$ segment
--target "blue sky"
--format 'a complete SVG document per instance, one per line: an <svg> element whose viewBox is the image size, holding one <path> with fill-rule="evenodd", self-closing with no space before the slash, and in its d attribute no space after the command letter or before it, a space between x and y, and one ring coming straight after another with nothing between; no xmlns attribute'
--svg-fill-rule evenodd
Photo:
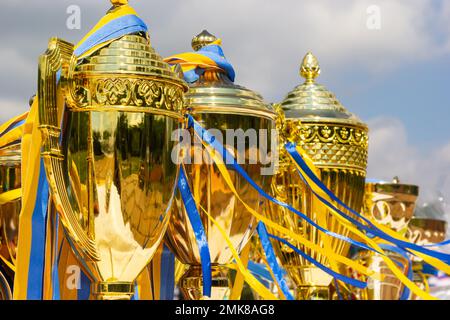
<svg viewBox="0 0 450 320"><path fill-rule="evenodd" d="M163 56L189 50L191 37L205 28L222 38L225 53L237 70L236 82L260 92L268 102L278 102L301 81L298 72L300 62L305 53L310 50L318 57L323 71L317 81L327 86L350 111L354 112L370 125L369 176L386 180L398 174L404 182L420 184L422 190L422 201L432 199L438 190L450 199L450 138L450 1L444 0L253 0L186 0L136 1L130 2L149 26L153 46ZM57 35L75 43L93 26L109 7L108 0L3 0L0 18L0 122L27 109L27 100L36 90L37 56L45 50L48 38ZM66 26L67 15L66 10L70 5L78 5L81 10L81 30L69 30ZM373 16L366 10L373 5L379 9L380 28L375 30L367 28L367 21Z"/></svg>

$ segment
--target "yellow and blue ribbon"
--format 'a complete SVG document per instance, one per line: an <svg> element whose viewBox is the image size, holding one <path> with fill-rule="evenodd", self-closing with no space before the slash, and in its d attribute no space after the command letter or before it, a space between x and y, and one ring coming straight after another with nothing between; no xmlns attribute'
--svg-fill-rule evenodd
<svg viewBox="0 0 450 320"><path fill-rule="evenodd" d="M25 141L22 146L22 169L25 177L23 187L23 205L19 223L19 241L17 257L17 274L15 278L14 299L43 299L44 295L45 259L52 254L46 252L46 239L48 235L46 228L48 216L49 190L44 166L40 157L41 136L38 129L39 123L37 110L39 97L37 97L32 105L30 113L24 125ZM99 22L80 42L75 48L75 55L80 59L84 58L112 41L125 35L140 32L147 32L147 27L130 6L125 5L110 10ZM10 123L0 129L0 143L8 134L21 127L19 123ZM57 286L53 283L53 298L57 300L59 295ZM54 270L50 275L54 283L61 276ZM82 298L86 298L89 294L78 295ZM90 286L84 284L85 288Z"/></svg>
<svg viewBox="0 0 450 320"><path fill-rule="evenodd" d="M203 285L203 296L211 296L212 277L211 270L211 260L207 237L194 199L191 191L188 182L184 168L181 165L178 183L178 190L179 190L195 236L200 253L202 269Z"/></svg>
<svg viewBox="0 0 450 320"><path fill-rule="evenodd" d="M277 259L272 245L269 238L270 236L263 222L259 222L257 227L257 231L260 238L261 244L262 246L269 265L275 278L279 286L287 300L295 300L291 293L284 277L284 270L280 266L277 261Z"/></svg>
<svg viewBox="0 0 450 320"><path fill-rule="evenodd" d="M233 83L235 79L235 72L233 66L229 63L224 54L221 44L221 40L219 39L201 48L197 52L181 53L164 59L164 61L172 65L179 64L183 71L185 81L189 83L195 83L206 70L220 70L227 75L227 76Z"/></svg>
<svg viewBox="0 0 450 320"><path fill-rule="evenodd" d="M401 248L408 249L409 252L414 251L429 255L429 256L440 260L446 262L450 261L450 255L427 249L422 246L417 245L410 242L395 238L382 231L369 220L356 211L354 210L344 203L328 189L325 185L312 171L297 150L297 146L293 143L287 143L285 146L287 151L303 171L300 174L315 196L323 203L337 212L344 218L362 230L368 233L395 244L396 245ZM314 182L317 187L323 192L333 201L350 212L358 218L367 223L367 226L361 223L352 217L346 214L316 192L310 185L305 178L305 176L309 179Z"/></svg>
<svg viewBox="0 0 450 320"><path fill-rule="evenodd" d="M320 227L303 214L291 206L274 198L268 194L250 178L243 168L238 164L236 160L218 140L205 129L196 122L192 116L188 115L188 128L193 128L196 133L203 142L205 142L215 150L220 155L222 159L227 159L227 165L237 172L256 190L265 198L295 213L324 232L329 235L348 242L361 248L379 253L378 251L364 244L344 236L336 234ZM347 283L360 288L365 288L367 284L358 280L347 277L336 272L323 265L311 257L307 255L285 240L269 233L269 237L287 245L310 262L317 266L324 271L332 275L343 282Z"/></svg>

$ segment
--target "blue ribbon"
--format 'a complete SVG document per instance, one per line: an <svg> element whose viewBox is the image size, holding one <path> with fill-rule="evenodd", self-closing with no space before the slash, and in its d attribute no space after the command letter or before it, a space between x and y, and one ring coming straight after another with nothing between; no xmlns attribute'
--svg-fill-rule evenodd
<svg viewBox="0 0 450 320"><path fill-rule="evenodd" d="M316 223L304 214L291 206L273 197L268 194L250 178L243 168L236 162L236 160L218 140L206 130L197 123L191 115L188 115L188 127L194 129L203 141L207 142L211 146L226 160L227 167L229 166L236 171L262 196L272 202L291 211L306 221L311 225L327 235L349 243L357 247L384 255L383 254L363 243L325 229Z"/></svg>
<svg viewBox="0 0 450 320"><path fill-rule="evenodd" d="M110 22L104 26L94 33L75 50L75 55L79 56L83 54L94 47L100 44L120 37L126 35L139 32L147 32L148 30L147 25L140 18L135 15L125 15L125 16L115 19Z"/></svg>
<svg viewBox="0 0 450 320"><path fill-rule="evenodd" d="M89 300L90 296L90 288L91 282L87 275L84 272L82 268L80 271L80 287L77 292L77 299L80 300Z"/></svg>
<svg viewBox="0 0 450 320"><path fill-rule="evenodd" d="M198 210L187 180L186 174L183 167L181 167L178 183L178 187L187 213L196 238L197 243L200 253L202 269L203 285L203 296L211 296L212 277L210 252L206 235Z"/></svg>
<svg viewBox="0 0 450 320"><path fill-rule="evenodd" d="M254 262L255 261L250 260L248 263L248 269L252 274L256 276L260 279L268 280L269 281L273 281L273 279L270 273L265 267L265 265Z"/></svg>
<svg viewBox="0 0 450 320"><path fill-rule="evenodd" d="M214 61L217 66L224 71L228 78L234 83L235 77L235 71L232 65L228 61L225 57L224 53L220 45L214 44L204 46L194 53L200 55L205 56ZM199 76L204 73L205 69L200 67L197 67L191 70L184 71L184 78L186 82L190 83L194 83L199 80Z"/></svg>
<svg viewBox="0 0 450 320"><path fill-rule="evenodd" d="M216 63L218 67L225 71L229 79L233 82L234 82L235 78L235 71L233 67L228 61L225 57L224 53L220 45L207 45L198 50L197 53L201 54L211 59Z"/></svg>
<svg viewBox="0 0 450 320"><path fill-rule="evenodd" d="M44 164L42 158L40 161L40 170L36 197L34 209L32 216L32 226L30 258L28 275L27 300L41 300L43 297L43 283L45 251L45 245L47 213L49 196L49 187L46 177Z"/></svg>
<svg viewBox="0 0 450 320"><path fill-rule="evenodd" d="M344 241L346 241L354 245L377 253L382 254L362 243L326 230L317 225L305 215L301 213L287 204L276 199L269 195L251 179L248 175L236 161L236 160L213 135L210 135L204 128L199 125L191 115L188 115L188 128L193 128L200 138L211 146L221 155L224 160L227 159L226 164L231 163L231 168L235 170L256 190L265 198L295 213L323 232L329 235ZM357 287L364 287L367 285L360 281L356 281L353 279L338 274L324 266L311 257L308 256L287 241L277 237L273 239L279 239L284 243L293 248L298 253L307 259L307 260L316 265L324 271L334 275L334 277L346 283L351 284ZM276 237L272 235L268 235L271 237Z"/></svg>
<svg viewBox="0 0 450 320"><path fill-rule="evenodd" d="M269 234L269 237L274 239L286 245L300 255L305 259L323 271L330 275L336 279L353 286L359 288L363 289L367 287L367 283L362 281L345 276L335 272L317 261L303 252L293 245L287 241L281 238L271 234Z"/></svg>
<svg viewBox="0 0 450 320"><path fill-rule="evenodd" d="M275 279L279 285L283 293L287 300L294 300L294 298L291 294L288 286L284 277L284 273L282 268L278 264L274 250L269 238L269 235L265 226L263 222L259 222L257 227L257 231L259 235L263 249L269 265L275 277Z"/></svg>
<svg viewBox="0 0 450 320"><path fill-rule="evenodd" d="M348 206L332 193L314 173L310 169L296 149L296 144L292 143L287 143L285 146L286 149L296 162L300 166L307 176L310 179L335 202L359 218L366 222L368 226L365 225L343 212L319 195L307 184L310 189L319 200L334 210L343 217L354 224L359 228L382 239L386 240L404 249L408 249L409 252L413 254L410 250L412 250L423 253L440 260L446 262L450 261L450 255L430 250L418 245L394 238L385 233L372 224L372 222Z"/></svg>
<svg viewBox="0 0 450 320"><path fill-rule="evenodd" d="M439 272L436 268L432 266L427 263L424 262L422 268L422 273L427 275L434 276L434 277L438 276Z"/></svg>
<svg viewBox="0 0 450 320"><path fill-rule="evenodd" d="M174 277L175 267L175 257L173 253L164 245L163 252L161 258L161 266L160 271L161 269L160 282L160 300L173 300L174 296L175 281Z"/></svg>

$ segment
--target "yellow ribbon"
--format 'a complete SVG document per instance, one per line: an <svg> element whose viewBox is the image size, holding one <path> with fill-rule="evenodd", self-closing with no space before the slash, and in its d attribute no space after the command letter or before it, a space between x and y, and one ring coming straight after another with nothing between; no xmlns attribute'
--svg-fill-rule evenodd
<svg viewBox="0 0 450 320"><path fill-rule="evenodd" d="M22 196L22 189L20 188L12 190L0 194L0 205L2 205L10 202L16 200L20 199Z"/></svg>
<svg viewBox="0 0 450 320"><path fill-rule="evenodd" d="M225 231L221 226L201 205L199 205L203 212L207 215L210 220L217 228L226 242L232 254L234 259L235 259L236 265L239 271L244 277L246 282L262 297L267 300L278 300L274 295L253 276L246 268L246 267L240 258L238 253L234 247L231 241L227 235Z"/></svg>
<svg viewBox="0 0 450 320"><path fill-rule="evenodd" d="M238 269L237 272L232 290L231 289L230 300L240 300L243 288L245 281L245 277ZM249 258L251 246L251 242L249 241L246 246L245 246L241 252L241 260L245 268L247 269L248 267Z"/></svg>
<svg viewBox="0 0 450 320"><path fill-rule="evenodd" d="M202 143L214 161L217 167L221 173L225 181L230 189L236 197L244 206L247 210L259 220L265 223L269 227L297 241L304 246L325 256L329 259L333 259L350 267L358 271L363 274L378 280L382 280L382 275L359 264L346 257L336 254L331 250L321 247L288 229L283 227L262 215L258 213L243 201L236 190L229 175L228 171L222 160L212 148L208 144L203 141Z"/></svg>
<svg viewBox="0 0 450 320"><path fill-rule="evenodd" d="M416 284L407 278L404 274L392 260L386 256L384 252L374 240L368 237L340 215L332 208L328 207L332 215L338 219L342 223L354 234L358 236L372 248L381 253L381 257L389 268L402 283L417 295L426 300L436 300L436 298L420 289ZM331 203L335 203L326 193L315 185L313 181L312 182L305 173L304 178L312 189L323 198L324 198ZM307 164L316 173L317 169L307 154L299 146L296 150L300 153ZM375 225L393 237L398 239L401 237L393 231L375 222ZM426 256L428 260L433 262L438 265L443 263L437 259ZM300 172L304 172L298 164L294 160L292 161ZM422 254L416 253L419 257Z"/></svg>

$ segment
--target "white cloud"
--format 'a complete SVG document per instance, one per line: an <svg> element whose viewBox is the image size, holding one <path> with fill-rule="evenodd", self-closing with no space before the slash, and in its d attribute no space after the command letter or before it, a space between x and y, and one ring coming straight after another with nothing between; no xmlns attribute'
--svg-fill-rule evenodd
<svg viewBox="0 0 450 320"><path fill-rule="evenodd" d="M369 153L369 161L368 176L372 178L387 180L391 180L394 176L399 176L401 180L406 183L416 184L420 186L420 202L436 200L434 199L440 191L449 204L450 202L450 141L445 145L434 149L426 153L420 151L408 138L405 127L400 120L391 118L381 117L369 121L370 132Z"/></svg>
<svg viewBox="0 0 450 320"><path fill-rule="evenodd" d="M152 7L152 3L145 3L136 4L146 21L150 21L153 27L151 31L157 40L157 50L161 47L164 51L171 47L188 49L190 38L204 27L223 38L225 52L238 71L238 81L243 84L260 92L269 99L279 99L295 84L299 82L298 75L299 62L307 51L312 50L330 74L339 72L339 79L342 79L342 70L351 71L360 70L383 75L397 67L414 62L431 59L450 51L446 44L450 38L450 33L442 34L446 40L436 41L434 27L440 24L445 31L450 23L450 16L429 1L417 0L355 0L341 1L329 0L301 1L295 0L273 1L250 0L240 1L198 0L184 1L169 1L169 4L175 4L170 12L170 16L160 21L156 16L156 11L143 9ZM381 11L381 29L377 31L369 30L366 25L368 17L367 8L371 5L378 5ZM278 83L292 84L282 89Z"/></svg>

